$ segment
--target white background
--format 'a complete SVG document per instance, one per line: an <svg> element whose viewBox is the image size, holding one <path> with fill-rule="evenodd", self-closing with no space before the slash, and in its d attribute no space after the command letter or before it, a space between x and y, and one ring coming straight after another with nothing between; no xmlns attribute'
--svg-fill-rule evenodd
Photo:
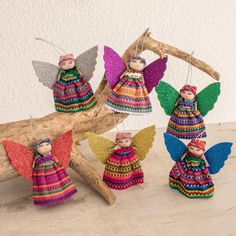
<svg viewBox="0 0 236 236"><path fill-rule="evenodd" d="M51 0L47 1L39 0L1 0L0 15L0 100L0 123L9 122L29 118L30 114L36 118L54 112L54 106L52 92L37 81L31 62L33 60L40 60L57 64L58 56L50 46L34 40L33 37L41 37L56 43L67 51L72 52L76 55L95 45L99 45L99 52L98 63L91 84L95 91L103 75L104 71L102 55L103 55L103 45L108 45L114 48L120 54L149 26L154 39L167 43L190 53L194 50L194 56L207 62L219 71L221 75L222 93L213 111L209 113L205 119L206 123L215 123L236 121L236 88L235 70L236 56L236 35L235 31L236 19L236 1L232 0L199 1L179 0L164 1L156 0L124 0L120 1L110 0ZM154 113L144 118L130 116L125 122L125 129L137 129L154 123L158 126L165 126L168 120L160 106L154 91L151 95ZM188 64L176 58L170 56L167 71L164 79L179 89L185 82ZM193 84L197 85L199 91L214 80L204 73L193 68ZM156 55L149 52L144 54L148 63L155 59Z"/></svg>

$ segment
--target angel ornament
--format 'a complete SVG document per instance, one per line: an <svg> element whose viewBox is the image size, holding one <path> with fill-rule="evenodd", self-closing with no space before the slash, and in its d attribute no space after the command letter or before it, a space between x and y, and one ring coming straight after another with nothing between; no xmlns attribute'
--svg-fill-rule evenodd
<svg viewBox="0 0 236 236"><path fill-rule="evenodd" d="M180 89L180 93L174 88L166 82L161 81L158 87L156 87L156 92L161 105L164 110L166 114L171 116L168 125L166 132L175 136L182 139L191 139L196 138L200 133L202 138L206 136L205 126L203 118L209 111L213 109L215 103L220 93L220 82L213 83L209 85L199 93L197 95L197 87L187 84Z"/></svg>
<svg viewBox="0 0 236 236"><path fill-rule="evenodd" d="M115 143L105 138L93 133L88 133L88 141L90 146L92 150L95 154L98 159L105 165L105 169L103 175L103 181L111 188L118 190L123 190L135 185L142 184L144 181L144 175L143 171L141 167L141 163L146 157L153 143L155 135L155 126L151 126L139 131L133 138L130 133L117 133Z"/></svg>
<svg viewBox="0 0 236 236"><path fill-rule="evenodd" d="M3 144L6 150L8 156L12 164L20 174L28 180L32 180L33 187L33 200L35 205L42 206L54 205L65 201L77 193L77 190L66 170L70 162L72 145L72 131L70 130L62 135L53 142L51 139L47 138L37 140L33 150L23 145L7 140L3 141Z"/></svg>
<svg viewBox="0 0 236 236"><path fill-rule="evenodd" d="M157 86L162 78L166 69L167 57L162 58L158 59L147 66L145 59L140 57L136 55L130 58L130 60L127 65L121 57L111 48L104 46L104 57L105 65L106 77L109 82L109 85L111 89L111 93L108 97L106 103L106 107L115 111L132 114L143 114L150 113L152 109L151 103L149 97L149 93L152 91L153 87Z"/></svg>
<svg viewBox="0 0 236 236"><path fill-rule="evenodd" d="M214 192L214 184L210 174L217 174L224 165L224 163L228 158L231 152L232 143L228 142L224 142L216 144L206 151L205 150L206 142L197 138L192 140L186 145L176 137L166 133L164 134L165 144L167 149L171 157L175 162L175 164L171 170L169 176L169 185L173 188L178 190L187 197L192 198L208 198L213 196Z"/></svg>
<svg viewBox="0 0 236 236"><path fill-rule="evenodd" d="M78 112L88 110L96 105L96 100L92 89L89 83L89 81L92 77L95 67L98 47L96 46L81 54L75 60L73 54L67 54L60 56L59 61L59 67L55 65L49 63L37 61L32 62L37 76L40 82L45 86L53 90L53 93L55 105L55 109L60 112Z"/></svg>

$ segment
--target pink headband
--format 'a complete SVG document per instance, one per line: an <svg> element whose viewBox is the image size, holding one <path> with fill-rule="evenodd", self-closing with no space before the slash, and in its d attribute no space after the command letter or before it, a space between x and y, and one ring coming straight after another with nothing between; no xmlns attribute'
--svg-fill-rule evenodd
<svg viewBox="0 0 236 236"><path fill-rule="evenodd" d="M189 146L193 146L197 148L199 148L204 151L205 151L206 142L198 139L193 139L187 144L188 148Z"/></svg>
<svg viewBox="0 0 236 236"><path fill-rule="evenodd" d="M180 92L185 91L190 91L191 92L196 96L197 87L195 86L190 85L187 85L183 86L183 87L180 91Z"/></svg>
<svg viewBox="0 0 236 236"><path fill-rule="evenodd" d="M70 60L75 60L74 57L74 55L72 54L67 54L60 56L58 65L59 64L60 65L63 61Z"/></svg>
<svg viewBox="0 0 236 236"><path fill-rule="evenodd" d="M116 141L126 139L132 139L131 133L117 133L116 136Z"/></svg>

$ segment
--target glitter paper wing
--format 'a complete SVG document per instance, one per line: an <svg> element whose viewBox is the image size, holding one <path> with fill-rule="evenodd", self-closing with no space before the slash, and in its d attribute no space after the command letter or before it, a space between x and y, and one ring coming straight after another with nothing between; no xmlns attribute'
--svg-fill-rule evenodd
<svg viewBox="0 0 236 236"><path fill-rule="evenodd" d="M166 70L166 65L168 58L166 57L162 58L164 59L160 58L158 59L153 62L147 66L145 68L143 72L144 74L145 85L147 89L148 93L150 93L154 87L158 86L159 83L162 78L163 78L165 70Z"/></svg>
<svg viewBox="0 0 236 236"><path fill-rule="evenodd" d="M70 162L72 149L73 139L73 134L72 130L70 130L65 133L59 136L53 143L52 149L52 153L57 159L64 167L68 167L68 166Z"/></svg>
<svg viewBox="0 0 236 236"><path fill-rule="evenodd" d="M52 89L54 84L57 80L58 76L60 72L60 68L57 66L46 62L36 61L32 61L33 66L37 77L38 77L38 79L42 84L50 89Z"/></svg>
<svg viewBox="0 0 236 236"><path fill-rule="evenodd" d="M186 145L179 139L174 136L167 133L164 133L164 138L166 147L171 157L175 162L179 161L188 149Z"/></svg>
<svg viewBox="0 0 236 236"><path fill-rule="evenodd" d="M92 78L95 67L97 63L96 58L97 60L98 50L98 46L94 46L81 54L76 58L76 67L78 71L82 73L87 81L88 81Z"/></svg>
<svg viewBox="0 0 236 236"><path fill-rule="evenodd" d="M231 152L231 149L233 144L229 142L222 142L224 143L220 143L213 146L204 153L206 154L204 154L208 162L209 166L209 171L211 174L215 174L219 172L221 168L225 167L224 166L224 163L228 158Z"/></svg>
<svg viewBox="0 0 236 236"><path fill-rule="evenodd" d="M107 160L112 153L116 144L110 140L94 133L88 133L90 132L86 133L86 134L88 138L88 142L90 147L94 153L97 159L101 161L104 165L105 164Z"/></svg>
<svg viewBox="0 0 236 236"><path fill-rule="evenodd" d="M214 108L214 105L216 102L220 93L220 84L221 83L217 82L209 85L205 88L197 95L197 99L198 109L203 116L205 116L208 112Z"/></svg>
<svg viewBox="0 0 236 236"><path fill-rule="evenodd" d="M109 85L111 89L114 88L117 83L118 82L120 77L125 70L126 69L126 65L124 61L112 48L105 46L104 47L104 59L105 65L106 77L109 83Z"/></svg>
<svg viewBox="0 0 236 236"><path fill-rule="evenodd" d="M175 107L175 105L180 96L179 92L173 87L169 84L165 82L161 81L159 84L159 86L155 88L157 95L158 98L160 102L161 107L162 107L167 115L171 115Z"/></svg>
<svg viewBox="0 0 236 236"><path fill-rule="evenodd" d="M11 161L11 163L16 169L18 173L27 179L30 180L32 179L32 166L34 158L34 153L29 148L24 145L16 143L12 141L5 140L4 142L3 140L3 145L7 153L8 157Z"/></svg>
<svg viewBox="0 0 236 236"><path fill-rule="evenodd" d="M153 145L154 139L155 139L156 129L155 125L153 125L143 129L140 131L133 137L132 146L136 148L136 151L138 156L141 161L145 159L149 151Z"/></svg>

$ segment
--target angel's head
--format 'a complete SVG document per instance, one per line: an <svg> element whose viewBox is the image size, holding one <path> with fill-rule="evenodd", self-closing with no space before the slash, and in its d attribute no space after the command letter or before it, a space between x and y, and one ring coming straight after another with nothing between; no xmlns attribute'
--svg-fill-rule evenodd
<svg viewBox="0 0 236 236"><path fill-rule="evenodd" d="M143 71L146 65L146 61L145 59L138 56L135 56L131 57L131 58L129 62L129 68L130 68L136 71Z"/></svg>
<svg viewBox="0 0 236 236"><path fill-rule="evenodd" d="M188 100L190 101L195 99L196 95L197 87L195 86L188 85L184 85L182 89L180 90L180 94L183 99Z"/></svg>
<svg viewBox="0 0 236 236"><path fill-rule="evenodd" d="M132 142L132 138L131 133L117 133L116 135L116 139L115 141L118 146L123 147L128 147L130 146Z"/></svg>
<svg viewBox="0 0 236 236"><path fill-rule="evenodd" d="M47 139L41 139L36 142L35 146L36 154L40 154L40 155L44 156L50 153L51 153L52 147L52 139L51 141L48 137Z"/></svg>
<svg viewBox="0 0 236 236"><path fill-rule="evenodd" d="M63 70L67 70L71 69L75 67L75 60L73 54L67 54L60 56L59 61L59 63L58 63L61 69Z"/></svg>
<svg viewBox="0 0 236 236"><path fill-rule="evenodd" d="M189 152L190 152L195 155L198 156L202 156L202 154L203 154L205 150L206 142L202 140L197 139L193 139L188 143L187 147L188 145L188 148Z"/></svg>

